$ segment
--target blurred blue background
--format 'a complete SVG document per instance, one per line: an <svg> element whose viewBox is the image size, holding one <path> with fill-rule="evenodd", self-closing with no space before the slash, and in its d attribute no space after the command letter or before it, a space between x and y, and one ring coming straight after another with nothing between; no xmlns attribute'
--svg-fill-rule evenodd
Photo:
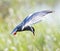
<svg viewBox="0 0 60 51"><path fill-rule="evenodd" d="M0 51L60 51L60 0L0 0ZM44 10L52 10L56 12L53 13L45 16L47 17L41 22L34 25L33 26L35 29L35 35L34 37L32 33L28 31L26 32L18 32L16 36L14 36L11 34L10 34L14 27L20 23L20 21L21 23L23 19L27 17L25 16L29 16L28 15L37 11L41 11Z"/></svg>

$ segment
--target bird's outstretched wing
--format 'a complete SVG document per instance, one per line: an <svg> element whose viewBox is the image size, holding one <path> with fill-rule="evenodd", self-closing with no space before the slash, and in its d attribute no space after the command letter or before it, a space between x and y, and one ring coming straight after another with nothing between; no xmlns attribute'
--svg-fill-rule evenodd
<svg viewBox="0 0 60 51"><path fill-rule="evenodd" d="M24 25L23 28L27 26L29 26L38 22L42 20L44 17L46 15L53 12L54 11L47 10L43 10L45 11L37 12L36 12L26 17L21 24L22 25Z"/></svg>

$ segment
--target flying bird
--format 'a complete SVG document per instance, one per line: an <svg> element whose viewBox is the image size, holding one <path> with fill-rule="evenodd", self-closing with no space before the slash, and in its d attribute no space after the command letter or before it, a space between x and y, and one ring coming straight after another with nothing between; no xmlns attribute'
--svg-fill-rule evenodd
<svg viewBox="0 0 60 51"><path fill-rule="evenodd" d="M32 14L31 14L24 19L20 24L15 27L11 33L11 34L16 35L17 32L24 31L31 31L33 34L34 35L36 34L34 33L35 31L34 27L31 26L34 24L40 22L43 20L44 16L48 14L54 12L50 10L43 10L45 11L36 12Z"/></svg>

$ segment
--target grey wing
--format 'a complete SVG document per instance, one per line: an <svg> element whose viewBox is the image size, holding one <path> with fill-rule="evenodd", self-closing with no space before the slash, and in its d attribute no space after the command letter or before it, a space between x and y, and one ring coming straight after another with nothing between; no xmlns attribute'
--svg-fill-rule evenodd
<svg viewBox="0 0 60 51"><path fill-rule="evenodd" d="M38 12L36 12L26 17L22 23L23 24L24 24L23 28L27 26L30 26L38 22L43 20L44 16L48 14L48 13L52 13L54 11L45 10L44 11Z"/></svg>
<svg viewBox="0 0 60 51"><path fill-rule="evenodd" d="M24 22L25 22L25 26L28 26L36 23L42 20L43 20L44 16L49 13L52 13L52 11L47 10L43 10L45 11L37 12L35 13L30 15L26 18Z"/></svg>

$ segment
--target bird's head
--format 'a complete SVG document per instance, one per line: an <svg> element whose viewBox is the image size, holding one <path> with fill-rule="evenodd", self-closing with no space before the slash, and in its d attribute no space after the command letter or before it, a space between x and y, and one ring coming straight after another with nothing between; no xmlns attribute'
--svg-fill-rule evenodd
<svg viewBox="0 0 60 51"><path fill-rule="evenodd" d="M24 28L23 31L30 31L34 34L32 35L35 35L35 31L34 27L33 27L28 26Z"/></svg>

